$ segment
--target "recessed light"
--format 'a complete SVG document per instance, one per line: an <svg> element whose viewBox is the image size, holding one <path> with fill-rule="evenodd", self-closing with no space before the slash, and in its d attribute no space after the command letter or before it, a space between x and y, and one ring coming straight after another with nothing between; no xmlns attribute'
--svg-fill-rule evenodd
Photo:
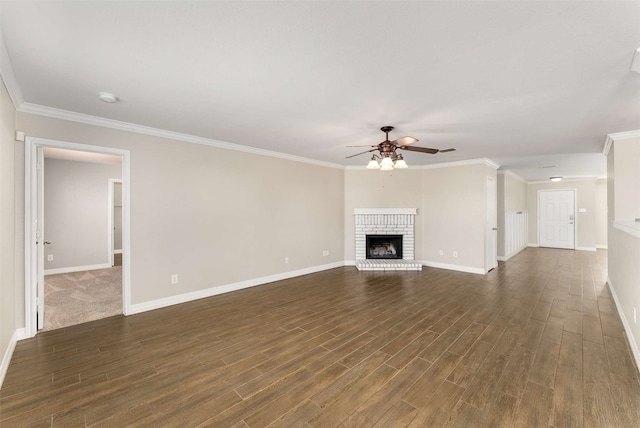
<svg viewBox="0 0 640 428"><path fill-rule="evenodd" d="M562 180L563 178L564 177L559 177L555 176L557 177L550 177L550 180L554 182L558 182Z"/></svg>
<svg viewBox="0 0 640 428"><path fill-rule="evenodd" d="M99 99L104 102L109 103L115 103L119 101L119 99L114 95L110 93L103 92L99 92Z"/></svg>

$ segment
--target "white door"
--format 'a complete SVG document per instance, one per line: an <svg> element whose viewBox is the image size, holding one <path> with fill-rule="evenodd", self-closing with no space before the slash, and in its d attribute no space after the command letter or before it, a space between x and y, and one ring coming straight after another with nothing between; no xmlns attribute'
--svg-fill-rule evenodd
<svg viewBox="0 0 640 428"><path fill-rule="evenodd" d="M485 273L497 267L497 185L496 180L487 177L487 193L486 210L487 214L486 233L486 252Z"/></svg>
<svg viewBox="0 0 640 428"><path fill-rule="evenodd" d="M555 191L540 191L538 200L539 218L538 231L539 229L539 246L546 247L568 249L575 249L575 195L573 190L559 190Z"/></svg>
<svg viewBox="0 0 640 428"><path fill-rule="evenodd" d="M37 329L40 330L44 328L44 311L45 307L44 302L45 293L44 282L44 248L49 242L45 241L44 228L44 156L42 147L37 147L36 152L37 159L36 168L36 184L37 188L36 195L36 209L37 213L36 220L36 247L36 272L35 279L37 284L36 289L37 323Z"/></svg>

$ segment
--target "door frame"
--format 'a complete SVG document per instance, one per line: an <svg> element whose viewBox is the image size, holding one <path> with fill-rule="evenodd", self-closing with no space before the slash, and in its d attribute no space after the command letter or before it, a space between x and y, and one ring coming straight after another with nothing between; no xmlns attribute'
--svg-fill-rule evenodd
<svg viewBox="0 0 640 428"><path fill-rule="evenodd" d="M37 216L38 212L37 189L37 157L36 152L39 147L49 147L121 156L123 205L123 258L122 287L122 310L125 315L131 313L130 269L131 265L130 238L130 150L68 142L35 137L26 137L25 145L25 250L25 337L29 338L37 335L37 309L36 292L38 268L37 255L38 248L37 241Z"/></svg>
<svg viewBox="0 0 640 428"><path fill-rule="evenodd" d="M569 191L573 192L574 206L574 218L573 227L574 231L573 242L573 250L576 250L578 247L577 243L578 239L577 233L578 229L578 225L577 190L576 188L551 188L547 189L539 189L537 192L536 206L537 212L537 220L536 224L537 232L537 243L540 247L540 196L541 192Z"/></svg>
<svg viewBox="0 0 640 428"><path fill-rule="evenodd" d="M498 266L497 259L497 217L498 213L497 204L497 180L491 177L486 177L485 184L485 192L486 198L485 215L486 219L485 230L485 274ZM495 191L492 200L489 202L489 185L490 181ZM493 208L494 218L490 219L489 215L490 204ZM493 240L493 251L490 251L490 240Z"/></svg>
<svg viewBox="0 0 640 428"><path fill-rule="evenodd" d="M115 183L123 183L123 179L109 179L108 182L108 229L108 246L109 262L110 266L114 266L114 256L115 252L114 245L115 238L114 225L115 218L114 217L114 191ZM121 248L120 253L124 252Z"/></svg>

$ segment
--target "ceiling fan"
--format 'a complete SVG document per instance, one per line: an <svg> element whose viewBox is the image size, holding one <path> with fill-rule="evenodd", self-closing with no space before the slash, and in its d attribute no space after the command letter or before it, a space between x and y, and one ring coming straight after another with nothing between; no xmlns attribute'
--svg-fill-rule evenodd
<svg viewBox="0 0 640 428"><path fill-rule="evenodd" d="M390 141L388 135L394 128L393 126L384 126L379 129L387 135L384 141L376 145L366 146L347 146L350 147L372 147L372 149L345 157L350 158L366 153L377 151L380 153L372 156L371 160L367 166L368 169L372 169L391 170L395 168L407 168L407 165L403 158L402 154L397 152L398 149L433 154L455 151L456 149L453 148L441 150L437 149L413 146L409 145L415 143L419 140L409 136L402 137L396 140ZM377 159L382 159L379 165Z"/></svg>

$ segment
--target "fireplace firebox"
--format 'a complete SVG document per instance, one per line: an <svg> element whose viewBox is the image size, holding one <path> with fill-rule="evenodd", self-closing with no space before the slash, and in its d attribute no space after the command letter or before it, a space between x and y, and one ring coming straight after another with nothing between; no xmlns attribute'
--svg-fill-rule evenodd
<svg viewBox="0 0 640 428"><path fill-rule="evenodd" d="M402 259L403 257L402 245L403 237L402 235L366 235L366 259Z"/></svg>

